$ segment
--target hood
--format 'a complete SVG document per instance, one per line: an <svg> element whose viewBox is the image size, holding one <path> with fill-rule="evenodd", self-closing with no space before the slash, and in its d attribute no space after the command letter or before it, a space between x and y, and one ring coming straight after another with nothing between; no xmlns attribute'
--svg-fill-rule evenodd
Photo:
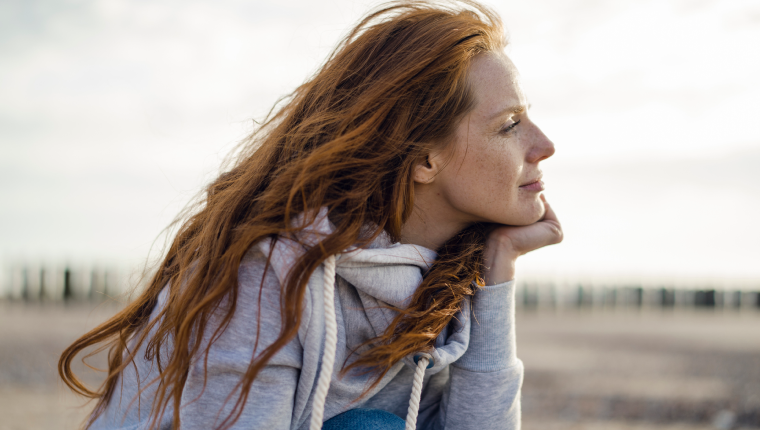
<svg viewBox="0 0 760 430"><path fill-rule="evenodd" d="M358 290L377 336L383 332L397 313L386 305L398 308L406 308L411 298L437 256L436 252L422 246L411 244L391 243L388 233L383 232L367 248L352 247L336 256L335 273L350 283ZM282 285L285 281L296 260L305 252L305 246L314 246L334 231L334 227L327 217L327 209L322 207L313 224L300 232L298 239L304 244L285 238L279 238L275 247L271 250L271 240L262 241L258 246L265 255L272 251L271 266ZM434 351L427 354L432 358L432 365L426 373L435 373L462 356L467 348L469 337L469 299L466 299L461 314L454 318L449 328L436 339ZM409 356L402 361L414 368L414 357ZM294 224L303 222L303 213L294 219Z"/></svg>

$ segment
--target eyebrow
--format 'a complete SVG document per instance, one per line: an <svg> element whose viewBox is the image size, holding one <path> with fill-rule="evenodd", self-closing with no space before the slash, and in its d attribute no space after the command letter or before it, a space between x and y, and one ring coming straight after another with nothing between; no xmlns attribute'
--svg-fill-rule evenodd
<svg viewBox="0 0 760 430"><path fill-rule="evenodd" d="M493 114L488 120L492 120L498 117L502 116L507 113L520 114L531 108L531 104L530 103L526 105L509 106Z"/></svg>

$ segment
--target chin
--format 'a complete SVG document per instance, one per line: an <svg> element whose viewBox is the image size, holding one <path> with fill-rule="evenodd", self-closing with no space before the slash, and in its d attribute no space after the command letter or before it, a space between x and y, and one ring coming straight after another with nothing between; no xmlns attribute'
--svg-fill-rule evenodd
<svg viewBox="0 0 760 430"><path fill-rule="evenodd" d="M542 219L545 213L545 207L540 198L536 198L535 201L523 204L508 217L508 222L501 222L505 224L517 226L521 226L533 224Z"/></svg>

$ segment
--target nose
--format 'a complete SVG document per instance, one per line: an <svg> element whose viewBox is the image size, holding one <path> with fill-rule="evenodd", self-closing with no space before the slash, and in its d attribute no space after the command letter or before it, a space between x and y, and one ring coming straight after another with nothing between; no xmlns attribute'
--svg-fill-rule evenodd
<svg viewBox="0 0 760 430"><path fill-rule="evenodd" d="M555 150L553 142L541 131L539 127L533 124L530 137L530 148L527 157L527 161L533 163L537 163L550 157L554 154Z"/></svg>

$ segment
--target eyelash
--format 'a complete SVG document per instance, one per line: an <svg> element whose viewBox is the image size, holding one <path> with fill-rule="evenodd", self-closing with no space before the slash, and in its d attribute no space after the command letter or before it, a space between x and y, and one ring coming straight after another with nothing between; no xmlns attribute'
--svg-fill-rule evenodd
<svg viewBox="0 0 760 430"><path fill-rule="evenodd" d="M506 127L502 130L502 133L507 133L513 129L515 127L521 122L521 120L517 120L517 121L510 125Z"/></svg>

